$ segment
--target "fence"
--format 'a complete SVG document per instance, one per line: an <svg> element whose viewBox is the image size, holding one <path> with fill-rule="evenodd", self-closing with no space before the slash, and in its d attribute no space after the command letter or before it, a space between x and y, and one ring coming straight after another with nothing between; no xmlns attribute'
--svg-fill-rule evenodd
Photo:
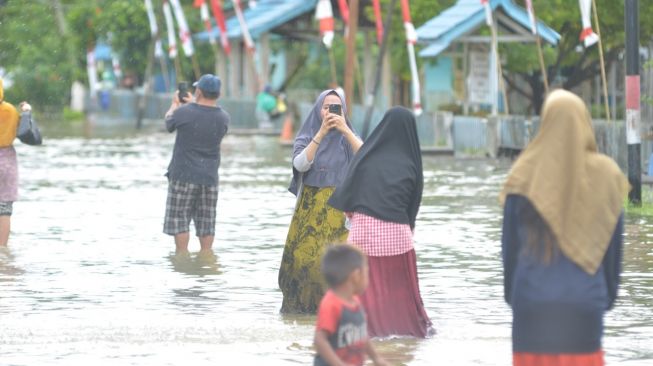
<svg viewBox="0 0 653 366"><path fill-rule="evenodd" d="M459 155L484 155L493 157L505 153L517 153L523 149L536 134L539 126L539 119L520 116L505 116L490 118L463 116L454 116L448 112L425 113L418 117L417 121L420 143L424 149L441 149ZM105 100L99 99L96 109L102 123L131 124L135 126L140 96L136 92L125 90L116 90L104 96ZM604 120L594 120L593 125L599 150L614 159L625 173L628 160L624 121L614 121L610 123ZM238 100L222 98L218 102L230 113L232 120L231 130L256 130L258 125L255 113L255 100ZM161 120L170 106L171 94L150 94L145 96L143 120ZM294 116L296 132L311 110L313 105L304 101L288 105ZM354 129L360 133L362 131L366 110L365 106L355 105L352 110L351 119ZM641 160L643 171L648 171L648 162L653 148L651 140L642 140ZM382 119L384 111L374 108L371 119L370 132L374 129ZM275 131L280 131L283 121L279 119L273 121Z"/></svg>

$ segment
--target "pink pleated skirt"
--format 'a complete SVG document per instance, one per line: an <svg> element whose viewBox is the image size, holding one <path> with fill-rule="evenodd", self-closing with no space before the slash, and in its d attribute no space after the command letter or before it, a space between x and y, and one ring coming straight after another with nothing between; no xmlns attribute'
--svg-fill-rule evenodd
<svg viewBox="0 0 653 366"><path fill-rule="evenodd" d="M393 335L418 337L423 338L432 333L431 323L424 307L419 288L417 273L415 251L411 250L403 254L379 257L368 256L369 272L369 285L361 299L367 315L368 333L370 337L385 337Z"/></svg>

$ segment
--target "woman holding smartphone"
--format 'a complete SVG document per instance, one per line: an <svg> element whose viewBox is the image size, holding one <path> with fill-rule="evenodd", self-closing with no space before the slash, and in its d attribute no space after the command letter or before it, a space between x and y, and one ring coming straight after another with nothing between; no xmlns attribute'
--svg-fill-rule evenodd
<svg viewBox="0 0 653 366"><path fill-rule="evenodd" d="M325 290L325 286L320 271L320 261L326 245L335 242L344 242L348 234L345 224L345 215L340 211L330 207L326 203L337 185L341 182L354 155L363 144L346 118L345 98L335 90L326 90L319 95L312 109L295 138L293 153L293 177L289 191L297 196L297 202L287 237L279 273L279 285L284 295L281 313L315 313Z"/></svg>

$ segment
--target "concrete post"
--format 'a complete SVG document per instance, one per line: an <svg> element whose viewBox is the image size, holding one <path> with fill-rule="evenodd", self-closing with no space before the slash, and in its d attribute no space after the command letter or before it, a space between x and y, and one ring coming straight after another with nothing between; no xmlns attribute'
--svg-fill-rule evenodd
<svg viewBox="0 0 653 366"><path fill-rule="evenodd" d="M626 120L628 152L628 178L632 188L629 194L629 201L634 204L641 205L641 134L640 95L639 26L638 0L625 0L625 7L626 58Z"/></svg>

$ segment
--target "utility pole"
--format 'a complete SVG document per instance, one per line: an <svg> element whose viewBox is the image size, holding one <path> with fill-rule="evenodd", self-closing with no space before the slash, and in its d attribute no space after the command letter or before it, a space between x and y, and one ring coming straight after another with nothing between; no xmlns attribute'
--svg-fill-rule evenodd
<svg viewBox="0 0 653 366"><path fill-rule="evenodd" d="M632 189L629 193L629 201L636 205L641 205L641 137L640 90L639 31L638 0L625 0L625 22L626 46L626 121L628 152L628 178Z"/></svg>
<svg viewBox="0 0 653 366"><path fill-rule="evenodd" d="M354 71L356 60L356 38L358 27L359 5L359 0L350 0L349 9L350 12L348 34L346 48L346 58L344 80L344 86L347 109L348 113L351 115L353 107Z"/></svg>

